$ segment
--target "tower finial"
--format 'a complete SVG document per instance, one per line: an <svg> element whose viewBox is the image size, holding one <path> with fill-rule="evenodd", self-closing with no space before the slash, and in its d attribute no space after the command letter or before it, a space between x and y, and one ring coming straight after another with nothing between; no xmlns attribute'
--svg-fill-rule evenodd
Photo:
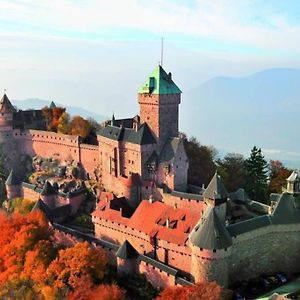
<svg viewBox="0 0 300 300"><path fill-rule="evenodd" d="M163 37L161 37L161 58L160 65L163 66Z"/></svg>
<svg viewBox="0 0 300 300"><path fill-rule="evenodd" d="M111 126L115 126L115 117L114 112L112 115Z"/></svg>

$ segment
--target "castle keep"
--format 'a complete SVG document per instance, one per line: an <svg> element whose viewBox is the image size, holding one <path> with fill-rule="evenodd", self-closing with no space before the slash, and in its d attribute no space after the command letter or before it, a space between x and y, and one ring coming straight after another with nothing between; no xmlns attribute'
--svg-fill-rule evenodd
<svg viewBox="0 0 300 300"><path fill-rule="evenodd" d="M217 281L225 286L235 282L257 276L263 273L282 271L290 273L300 272L300 187L298 174L294 172L287 180L287 189L281 194L271 194L272 205L268 206L251 200L242 188L233 193L228 193L219 175L215 174L207 187L199 188L197 193L191 193L188 184L187 176L189 161L185 151L183 140L178 132L179 106L181 99L181 91L173 81L171 73L167 73L158 65L138 90L139 115L129 119L117 119L113 116L99 131L97 137L98 145L83 144L80 137L59 134L45 130L46 124L40 111L19 111L12 106L5 94L0 102L0 138L7 151L17 150L19 154L57 159L62 162L73 161L80 165L84 171L84 177L96 180L100 186L96 208L92 215L97 242L110 246L120 272L125 273L137 272L145 273L150 281L156 286L164 287L168 285L193 283L204 279ZM7 193L9 199L20 196L32 198L36 197L38 207L47 213L50 219L56 209L64 208L60 213L76 213L86 191L85 186L77 186L72 192L65 194L57 189L52 183L47 181L42 189L18 181L12 172L7 181ZM56 223L63 219L63 215L56 218Z"/></svg>

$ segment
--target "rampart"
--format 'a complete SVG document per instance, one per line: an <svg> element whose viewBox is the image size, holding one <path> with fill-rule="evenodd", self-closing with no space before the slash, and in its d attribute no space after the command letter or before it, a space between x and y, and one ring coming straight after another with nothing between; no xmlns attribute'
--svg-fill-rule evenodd
<svg viewBox="0 0 300 300"><path fill-rule="evenodd" d="M163 202L166 204L174 207L175 206L180 209L184 209L189 211L192 212L197 212L197 214L200 210L203 214L207 206L207 204L203 201L203 197L199 194L194 194L175 191L173 191L169 193L165 193L164 194L163 189L159 189L162 195Z"/></svg>
<svg viewBox="0 0 300 300"><path fill-rule="evenodd" d="M179 245L158 239L154 239L147 234L134 228L128 226L115 221L111 221L104 219L93 217L93 222L95 225L95 229L96 235L103 239L114 243L121 244L127 239L136 249L139 253L143 253L167 264L172 267L182 270L183 272L190 273L191 261L191 250L183 245Z"/></svg>
<svg viewBox="0 0 300 300"><path fill-rule="evenodd" d="M192 272L195 282L201 279L214 280L221 284L226 286L244 280L248 280L262 274L273 274L277 272L283 272L287 274L294 274L300 272L300 254L299 250L300 246L300 224L272 224L233 236L233 245L227 249L209 251L191 246L192 252Z"/></svg>
<svg viewBox="0 0 300 300"><path fill-rule="evenodd" d="M152 283L152 285L158 288L164 288L170 285L179 285L183 286L192 284L180 275L180 271L145 255L139 255L137 258L138 272L146 275L147 279ZM108 257L110 265L117 266L117 260L116 253L119 248L119 244L96 238L84 233L62 225L54 223L53 225L54 231L54 237L56 241L65 245L66 246L71 246L78 242L86 241L90 243L92 246L97 247L104 249Z"/></svg>
<svg viewBox="0 0 300 300"><path fill-rule="evenodd" d="M66 135L53 132L36 130L27 130L23 131L19 130L13 130L13 137L16 141L20 154L25 154L30 156L34 156L36 155L47 158L55 158L61 161L71 161L73 160L81 164L87 174L91 177L95 177L95 171L99 165L99 147L96 145L90 145L81 143L79 136Z"/></svg>

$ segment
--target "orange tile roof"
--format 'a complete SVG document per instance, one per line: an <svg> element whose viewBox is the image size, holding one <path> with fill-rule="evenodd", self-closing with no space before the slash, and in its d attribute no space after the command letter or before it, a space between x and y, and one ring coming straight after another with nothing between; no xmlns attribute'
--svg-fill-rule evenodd
<svg viewBox="0 0 300 300"><path fill-rule="evenodd" d="M197 223L201 216L201 212L197 213L182 209L176 208L176 209L169 205L159 202L150 203L148 200L143 200L137 208L133 215L129 218L122 217L120 212L109 208L109 205L105 205L104 210L102 204L93 214L93 216L116 222L138 230L145 233L151 237L157 236L156 237L161 240L180 245L184 245L188 237L190 231ZM169 227L166 226L167 219L169 223Z"/></svg>

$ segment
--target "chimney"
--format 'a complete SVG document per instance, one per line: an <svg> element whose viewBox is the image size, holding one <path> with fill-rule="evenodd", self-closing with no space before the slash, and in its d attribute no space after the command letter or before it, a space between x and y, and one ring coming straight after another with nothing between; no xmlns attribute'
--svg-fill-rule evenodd
<svg viewBox="0 0 300 300"><path fill-rule="evenodd" d="M169 228L169 218L167 218L166 221L166 227Z"/></svg>
<svg viewBox="0 0 300 300"><path fill-rule="evenodd" d="M120 213L122 217L122 207L120 207Z"/></svg>
<svg viewBox="0 0 300 300"><path fill-rule="evenodd" d="M108 202L108 196L106 194L105 200L107 204Z"/></svg>
<svg viewBox="0 0 300 300"><path fill-rule="evenodd" d="M153 203L153 195L151 194L149 198L149 203Z"/></svg>
<svg viewBox="0 0 300 300"><path fill-rule="evenodd" d="M174 203L174 207L173 205L174 209L177 209L177 203Z"/></svg>

